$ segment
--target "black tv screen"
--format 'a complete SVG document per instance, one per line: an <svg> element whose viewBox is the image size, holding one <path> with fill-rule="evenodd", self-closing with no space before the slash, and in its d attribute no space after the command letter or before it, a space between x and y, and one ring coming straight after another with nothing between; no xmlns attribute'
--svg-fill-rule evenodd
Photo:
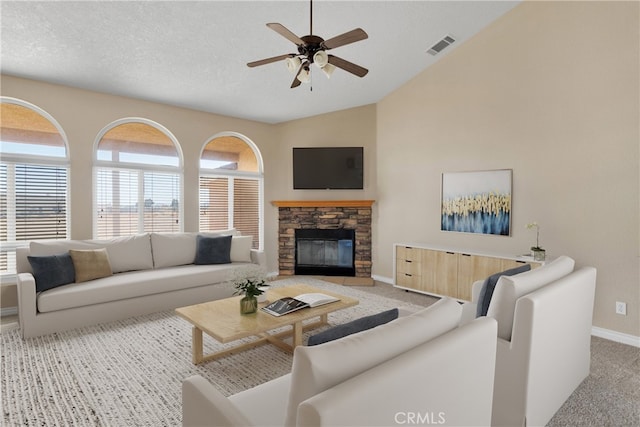
<svg viewBox="0 0 640 427"><path fill-rule="evenodd" d="M293 148L293 181L294 189L363 189L363 147L311 147L309 148Z"/></svg>

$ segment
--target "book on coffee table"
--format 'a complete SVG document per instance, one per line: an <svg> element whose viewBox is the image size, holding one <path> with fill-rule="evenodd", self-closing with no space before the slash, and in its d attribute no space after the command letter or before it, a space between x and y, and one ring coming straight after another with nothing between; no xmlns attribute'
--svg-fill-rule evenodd
<svg viewBox="0 0 640 427"><path fill-rule="evenodd" d="M262 308L262 310L275 316L280 316L308 307L315 307L333 302L339 301L339 299L322 293L308 293L306 294L302 294L295 297L283 297L273 302Z"/></svg>

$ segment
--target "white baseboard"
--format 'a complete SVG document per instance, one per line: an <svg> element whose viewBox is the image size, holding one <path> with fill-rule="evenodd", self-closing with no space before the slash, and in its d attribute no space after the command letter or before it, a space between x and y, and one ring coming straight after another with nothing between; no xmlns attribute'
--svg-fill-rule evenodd
<svg viewBox="0 0 640 427"><path fill-rule="evenodd" d="M591 335L598 337L617 342L624 344L629 345L640 348L640 337L615 331L593 326Z"/></svg>
<svg viewBox="0 0 640 427"><path fill-rule="evenodd" d="M18 314L18 308L16 307L7 307L3 308L0 308L0 317L2 317L16 315Z"/></svg>
<svg viewBox="0 0 640 427"><path fill-rule="evenodd" d="M394 282L393 279L388 277L376 275L372 275L371 277L376 281L378 281L383 282L388 284L393 285Z"/></svg>

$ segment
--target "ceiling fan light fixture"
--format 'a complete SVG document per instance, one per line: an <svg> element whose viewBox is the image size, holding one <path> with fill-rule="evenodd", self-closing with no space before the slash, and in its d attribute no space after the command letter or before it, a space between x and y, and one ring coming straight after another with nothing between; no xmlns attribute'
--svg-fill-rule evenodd
<svg viewBox="0 0 640 427"><path fill-rule="evenodd" d="M329 63L327 63L322 69L323 73L328 77L326 78L330 78L336 68L335 66Z"/></svg>
<svg viewBox="0 0 640 427"><path fill-rule="evenodd" d="M308 67L304 67L300 72L297 77L298 80L303 83L306 83L310 81L310 70Z"/></svg>
<svg viewBox="0 0 640 427"><path fill-rule="evenodd" d="M314 54L313 57L313 62L321 69L328 65L328 55L324 50L320 50Z"/></svg>
<svg viewBox="0 0 640 427"><path fill-rule="evenodd" d="M287 58L286 63L286 64L288 71L292 73L296 73L301 65L301 61L299 57L295 56L293 57Z"/></svg>

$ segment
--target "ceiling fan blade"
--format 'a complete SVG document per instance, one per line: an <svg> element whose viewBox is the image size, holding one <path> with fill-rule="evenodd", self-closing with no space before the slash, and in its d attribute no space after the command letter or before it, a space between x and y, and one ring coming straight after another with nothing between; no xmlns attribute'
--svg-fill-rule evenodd
<svg viewBox="0 0 640 427"><path fill-rule="evenodd" d="M322 44L323 47L328 50L366 39L368 38L368 34L360 28L358 28L353 30L326 40Z"/></svg>
<svg viewBox="0 0 640 427"><path fill-rule="evenodd" d="M247 63L248 68L249 67L254 67L263 65L278 61L295 56L295 54L283 54L285 55L281 55L256 61L251 62Z"/></svg>
<svg viewBox="0 0 640 427"><path fill-rule="evenodd" d="M309 61L305 61L299 68L295 76L291 85L291 88L294 88L300 86L301 82L298 78L299 75L305 67L309 67Z"/></svg>
<svg viewBox="0 0 640 427"><path fill-rule="evenodd" d="M364 77L368 73L367 69L355 64L333 55L328 55L328 62L333 65L344 70L349 72L359 77Z"/></svg>
<svg viewBox="0 0 640 427"><path fill-rule="evenodd" d="M277 23L268 23L267 26L268 27L297 45L305 45L304 41L296 35L281 24Z"/></svg>

